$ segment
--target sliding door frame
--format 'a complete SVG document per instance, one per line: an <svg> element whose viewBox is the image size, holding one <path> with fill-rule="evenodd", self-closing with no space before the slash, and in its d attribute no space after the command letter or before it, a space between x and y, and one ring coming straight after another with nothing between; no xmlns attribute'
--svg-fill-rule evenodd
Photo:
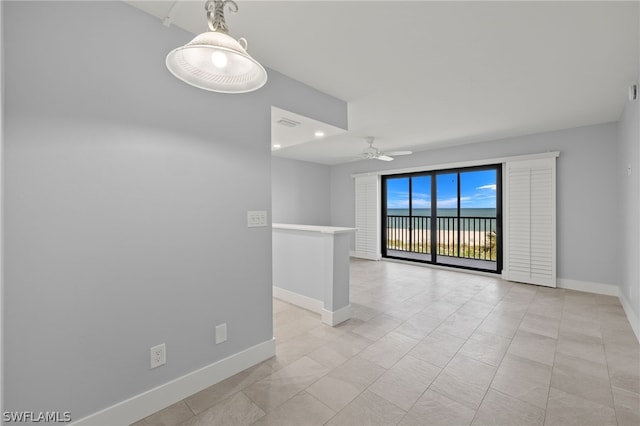
<svg viewBox="0 0 640 426"><path fill-rule="evenodd" d="M502 184L502 164L487 164L483 165L464 167L458 167L446 169L437 169L404 173L381 175L381 215L380 228L382 257L465 269L502 274L503 262ZM456 173L457 177L457 193L456 222L458 226L457 240L458 254L460 249L460 229L459 225L461 216L461 185L460 174L466 172L480 171L484 170L496 170L496 270L443 263L438 263L438 224L437 219L438 215L437 196L437 176ZM409 249L413 250L413 198L412 181L414 177L429 176L431 188L430 221L430 260L419 259L389 255L387 250L388 222L387 199L387 180L392 179L408 178L409 198L408 197Z"/></svg>

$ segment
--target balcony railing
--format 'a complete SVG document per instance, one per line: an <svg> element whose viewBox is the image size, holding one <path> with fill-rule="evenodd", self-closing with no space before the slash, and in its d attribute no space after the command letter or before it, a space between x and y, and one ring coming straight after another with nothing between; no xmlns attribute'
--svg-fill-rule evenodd
<svg viewBox="0 0 640 426"><path fill-rule="evenodd" d="M437 255L491 261L496 261L497 257L496 240L496 231L497 219L493 217L468 217L440 216L436 218L435 241ZM431 239L432 234L431 225L431 217L425 216L387 216L387 223L386 244L388 250L392 250L426 254L432 254Z"/></svg>

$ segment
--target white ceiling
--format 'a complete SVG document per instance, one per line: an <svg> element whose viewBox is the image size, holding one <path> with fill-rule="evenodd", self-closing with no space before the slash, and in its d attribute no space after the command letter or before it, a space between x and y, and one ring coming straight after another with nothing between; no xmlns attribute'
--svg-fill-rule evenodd
<svg viewBox="0 0 640 426"><path fill-rule="evenodd" d="M619 120L626 101L628 86L637 80L639 63L638 2L545 2L315 1L240 1L238 14L226 13L231 36L248 38L248 52L264 65L347 102L349 115L349 131L322 138L311 137L275 151L274 155L327 164L337 164L352 160L367 146L361 137L376 136L376 146L384 151L407 149L416 151ZM194 33L207 30L203 1L180 0L176 1L131 1L127 2L159 18L159 22L170 14L172 23ZM310 128L319 124L310 121Z"/></svg>

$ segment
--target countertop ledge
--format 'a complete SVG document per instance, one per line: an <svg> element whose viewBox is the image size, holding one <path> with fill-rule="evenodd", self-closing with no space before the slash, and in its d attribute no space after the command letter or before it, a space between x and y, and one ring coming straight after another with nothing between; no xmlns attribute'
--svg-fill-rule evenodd
<svg viewBox="0 0 640 426"><path fill-rule="evenodd" d="M312 232L327 234L334 234L341 233L356 232L358 228L338 227L328 226L308 225L294 224L290 224L272 223L272 229L278 229L299 231Z"/></svg>

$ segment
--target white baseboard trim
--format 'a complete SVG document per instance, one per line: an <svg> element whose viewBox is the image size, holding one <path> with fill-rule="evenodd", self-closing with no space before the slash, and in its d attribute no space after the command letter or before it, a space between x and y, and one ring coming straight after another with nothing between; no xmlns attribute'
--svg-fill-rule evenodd
<svg viewBox="0 0 640 426"><path fill-rule="evenodd" d="M319 300L290 291L279 287L273 286L273 297L295 305L303 308L313 312L321 314L324 306L323 301Z"/></svg>
<svg viewBox="0 0 640 426"><path fill-rule="evenodd" d="M579 280L565 279L557 278L557 287L560 288L579 291L612 296L619 296L618 285L583 281Z"/></svg>
<svg viewBox="0 0 640 426"><path fill-rule="evenodd" d="M335 311L330 311L322 308L322 322L331 326L337 325L351 318L351 306L350 304L346 306Z"/></svg>
<svg viewBox="0 0 640 426"><path fill-rule="evenodd" d="M71 424L75 426L99 426L126 425L131 424L183 399L265 360L275 355L275 339L271 339L178 378L81 419Z"/></svg>
<svg viewBox="0 0 640 426"><path fill-rule="evenodd" d="M628 320L631 326L638 341L640 342L640 319L636 313L632 308L630 303L624 294L620 294L619 297L622 306L624 310Z"/></svg>
<svg viewBox="0 0 640 426"><path fill-rule="evenodd" d="M374 255L367 253L363 253L354 251L350 251L349 255L354 258L358 258L368 260L378 261L382 259L382 257L380 253L378 253Z"/></svg>

